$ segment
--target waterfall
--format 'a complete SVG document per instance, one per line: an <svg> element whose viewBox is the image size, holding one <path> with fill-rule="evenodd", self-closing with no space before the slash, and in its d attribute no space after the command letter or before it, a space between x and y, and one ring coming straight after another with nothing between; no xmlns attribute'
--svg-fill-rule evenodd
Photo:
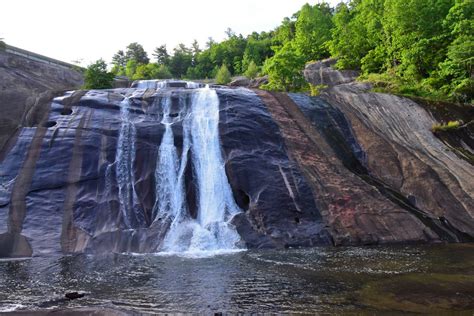
<svg viewBox="0 0 474 316"><path fill-rule="evenodd" d="M137 198L134 186L134 177L133 168L136 149L135 150L136 128L131 120L130 111L130 103L129 98L125 98L120 104L121 118L121 127L120 127L115 161L116 165L116 174L119 191L120 211L124 225L128 228L133 228L138 221L139 223L139 213L134 210L134 202L137 201Z"/></svg>
<svg viewBox="0 0 474 316"><path fill-rule="evenodd" d="M240 237L230 222L233 216L240 211L233 198L232 191L226 175L220 146L218 126L219 120L219 100L215 90L207 88L197 89L193 92L190 109L186 109L186 98L180 98L180 114L177 119L170 117L171 100L169 95L162 100L163 118L161 122L166 128L160 145L157 168L155 174L157 200L155 204L155 218L166 218L172 222L160 250L165 253L210 253L237 250ZM198 196L197 219L192 218L188 213L184 186L184 172L188 163L187 158L190 150ZM174 143L172 123L182 119L183 133L183 146L180 158Z"/></svg>
<svg viewBox="0 0 474 316"><path fill-rule="evenodd" d="M157 200L155 204L154 213L154 217L172 216L174 222L178 221L186 213L186 207L184 199L184 189L183 176L187 161L187 153L189 149L189 143L188 130L183 128L183 147L181 159L178 159L177 149L174 144L174 137L172 129L173 119L170 115L171 101L169 93L161 102L163 110L163 117L161 123L165 126L165 130L158 153L157 167L155 172ZM180 96L180 107L183 108L185 99ZM183 127L185 126L187 120L183 120Z"/></svg>

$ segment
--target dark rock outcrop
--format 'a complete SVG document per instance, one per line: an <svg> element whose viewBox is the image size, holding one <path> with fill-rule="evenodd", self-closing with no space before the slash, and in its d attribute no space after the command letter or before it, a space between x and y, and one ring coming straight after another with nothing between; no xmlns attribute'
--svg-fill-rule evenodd
<svg viewBox="0 0 474 316"><path fill-rule="evenodd" d="M366 85L351 83L334 86L318 97L268 92L259 90L215 88L220 101L219 116L220 140L225 161L225 169L235 200L242 211L232 221L245 244L251 248L419 242L470 241L474 239L473 166L450 151L430 130L434 120L430 114L411 100L389 95L368 92ZM155 173L160 146L165 130L164 125L159 123L164 114L160 99L170 94L174 141L179 154L183 147L183 120L189 113L189 101L194 93L191 83L176 82L176 86L154 89L140 88L69 92L52 100L43 98L26 114L23 127L0 153L0 256L9 257L56 252L152 252L157 250L170 224L167 219L153 218L153 208L157 198ZM136 196L131 207L134 213L127 226L120 208L121 201L116 169L119 137L123 121L121 111L126 105L134 127L132 180ZM193 167L189 162L184 172L188 210L191 217L196 217L197 187ZM122 101L126 96L131 101L125 105Z"/></svg>
<svg viewBox="0 0 474 316"><path fill-rule="evenodd" d="M51 96L49 91L54 91L79 88L83 81L82 74L74 70L33 60L20 56L11 54L3 50L0 50L0 103L2 115L0 117L0 150L21 126L25 124L24 120L30 110L41 98L46 97L49 103Z"/></svg>
<svg viewBox="0 0 474 316"><path fill-rule="evenodd" d="M229 83L229 86L234 87L248 87L250 84L251 80L248 78L244 76L239 77L235 78Z"/></svg>
<svg viewBox="0 0 474 316"><path fill-rule="evenodd" d="M321 96L342 111L351 122L357 141L367 156L367 168L373 176L380 180L409 200L410 204L423 211L425 215L439 220L455 240L472 240L474 229L474 169L472 165L455 154L431 132L431 127L436 122L427 111L409 99L386 94L366 92L366 85L356 84L335 86Z"/></svg>
<svg viewBox="0 0 474 316"><path fill-rule="evenodd" d="M257 89L261 87L263 85L268 83L268 76L258 77L254 79L250 79L246 77L243 76L235 78L229 85L231 87L244 87Z"/></svg>
<svg viewBox="0 0 474 316"><path fill-rule="evenodd" d="M318 85L333 86L341 84L349 83L353 81L357 78L359 74L357 71L350 70L346 70L338 71L330 67L335 65L337 60L333 58L307 64L305 68L303 73L306 80L313 85L317 86Z"/></svg>

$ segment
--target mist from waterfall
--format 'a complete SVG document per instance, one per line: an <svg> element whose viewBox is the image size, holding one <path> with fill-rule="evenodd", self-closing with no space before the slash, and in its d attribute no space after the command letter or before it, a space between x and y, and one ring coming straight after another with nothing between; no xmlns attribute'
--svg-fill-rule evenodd
<svg viewBox="0 0 474 316"><path fill-rule="evenodd" d="M240 238L234 227L230 222L233 216L240 211L233 198L232 191L226 175L220 146L218 126L219 120L219 100L215 90L207 88L197 89L193 92L189 109L185 97L180 96L179 101L180 114L170 117L171 105L171 95L166 95L161 101L163 116L161 123L166 127L160 146L155 176L156 182L156 201L154 209L155 219L166 219L172 222L159 250L163 253L212 253L226 251L238 250ZM184 178L189 155L191 157L198 194L197 218L192 218L187 207ZM178 121L182 123L183 144L180 158L175 146L172 125Z"/></svg>

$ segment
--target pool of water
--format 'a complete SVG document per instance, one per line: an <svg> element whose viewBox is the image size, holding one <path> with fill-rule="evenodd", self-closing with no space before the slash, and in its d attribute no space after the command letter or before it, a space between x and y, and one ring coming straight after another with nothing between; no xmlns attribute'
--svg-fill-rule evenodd
<svg viewBox="0 0 474 316"><path fill-rule="evenodd" d="M125 311L146 312L193 312L197 313L256 312L308 313L343 312L428 312L462 311L469 316L474 310L474 244L469 244L450 245L296 249L278 250L253 250L200 258L174 256L117 254L104 256L79 255L54 257L42 256L24 260L0 261L0 312L9 311L81 308L108 308ZM85 292L85 297L74 300L64 299L64 293L74 291Z"/></svg>

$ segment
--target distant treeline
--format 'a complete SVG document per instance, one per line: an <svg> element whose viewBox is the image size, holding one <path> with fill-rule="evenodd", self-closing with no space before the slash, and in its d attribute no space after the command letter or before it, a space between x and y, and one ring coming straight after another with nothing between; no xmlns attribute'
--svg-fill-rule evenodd
<svg viewBox="0 0 474 316"><path fill-rule="evenodd" d="M307 62L333 57L338 58L337 67L343 69L357 69L361 71L361 78L374 82L379 88L390 89L395 92L470 102L473 98L474 14L474 0L353 0L348 3L341 3L333 8L326 3L311 5L307 4L289 18L285 18L277 28L269 32L253 33L246 37L234 33L231 29L227 29L227 39L219 43L210 38L203 50L196 41L189 47L181 43L170 53L165 45L155 48L152 62L140 44L133 43L113 56L113 73L135 79L185 78L192 79L214 78L223 64L233 76L248 72L251 77L260 74L269 76L269 83L265 88L288 91L300 91L308 88L301 73Z"/></svg>

